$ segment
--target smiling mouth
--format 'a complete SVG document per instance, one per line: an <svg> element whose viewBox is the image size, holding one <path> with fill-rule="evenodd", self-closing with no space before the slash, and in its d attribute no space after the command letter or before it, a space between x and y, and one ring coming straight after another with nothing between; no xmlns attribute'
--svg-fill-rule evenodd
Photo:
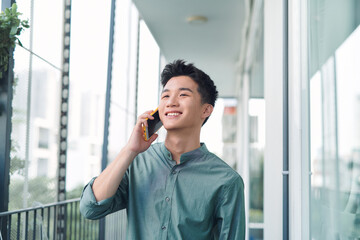
<svg viewBox="0 0 360 240"><path fill-rule="evenodd" d="M166 116L178 116L182 114L178 112L173 112L171 113L167 113Z"/></svg>

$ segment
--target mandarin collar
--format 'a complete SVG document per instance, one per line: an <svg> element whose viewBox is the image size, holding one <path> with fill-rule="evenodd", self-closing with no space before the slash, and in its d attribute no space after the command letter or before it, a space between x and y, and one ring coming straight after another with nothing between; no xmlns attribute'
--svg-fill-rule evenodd
<svg viewBox="0 0 360 240"><path fill-rule="evenodd" d="M206 153L208 153L208 150L205 144L206 143L200 143L200 147L196 149L189 152L183 153L180 157L180 164L182 164L192 159L195 159L205 154ZM171 165L176 165L176 161L173 160L171 152L166 148L165 143L162 143L161 148L162 151L164 155L167 160L173 162L171 163L175 163Z"/></svg>

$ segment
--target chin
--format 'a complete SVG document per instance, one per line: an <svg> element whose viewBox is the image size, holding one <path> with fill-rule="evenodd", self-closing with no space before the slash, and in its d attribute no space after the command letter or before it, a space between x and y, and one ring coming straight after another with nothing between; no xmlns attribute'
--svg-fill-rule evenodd
<svg viewBox="0 0 360 240"><path fill-rule="evenodd" d="M169 131L179 130L183 128L185 127L180 124L170 123L172 124L167 123L169 124L164 123L163 125L166 130Z"/></svg>
<svg viewBox="0 0 360 240"><path fill-rule="evenodd" d="M170 131L175 130L180 128L178 126L168 125L164 125L164 128L168 131Z"/></svg>

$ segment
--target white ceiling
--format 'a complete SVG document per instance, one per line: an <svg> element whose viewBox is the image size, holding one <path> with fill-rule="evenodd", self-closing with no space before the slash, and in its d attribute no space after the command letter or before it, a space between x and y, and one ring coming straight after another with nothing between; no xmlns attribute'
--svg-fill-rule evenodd
<svg viewBox="0 0 360 240"><path fill-rule="evenodd" d="M235 97L235 66L239 58L241 42L242 27L244 23L244 0L147 0L133 0L136 6L158 44L167 61L171 62L176 59L183 59L194 64L205 72L209 74L217 86L221 97ZM200 15L208 18L207 22L200 24L189 24L186 20L189 16Z"/></svg>

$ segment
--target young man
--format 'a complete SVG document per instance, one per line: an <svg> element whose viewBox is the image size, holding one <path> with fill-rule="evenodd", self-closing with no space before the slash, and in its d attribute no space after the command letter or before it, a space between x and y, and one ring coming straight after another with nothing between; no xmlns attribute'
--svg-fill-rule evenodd
<svg viewBox="0 0 360 240"><path fill-rule="evenodd" d="M80 203L80 211L86 218L97 219L105 216L110 213L126 208L128 219L127 239L152 239L156 240L165 239L194 239L198 240L221 239L245 239L244 187L242 179L237 172L216 156L208 151L204 143L200 143L200 129L212 113L218 93L214 84L209 76L191 64L186 64L182 59L166 65L161 75L161 80L163 87L159 107L160 118L167 132L165 143L151 144L158 137L155 133L148 141L144 141L142 126L147 124L147 118L153 119L149 111L140 116L127 143L116 158L98 177L93 179L84 189Z"/></svg>

